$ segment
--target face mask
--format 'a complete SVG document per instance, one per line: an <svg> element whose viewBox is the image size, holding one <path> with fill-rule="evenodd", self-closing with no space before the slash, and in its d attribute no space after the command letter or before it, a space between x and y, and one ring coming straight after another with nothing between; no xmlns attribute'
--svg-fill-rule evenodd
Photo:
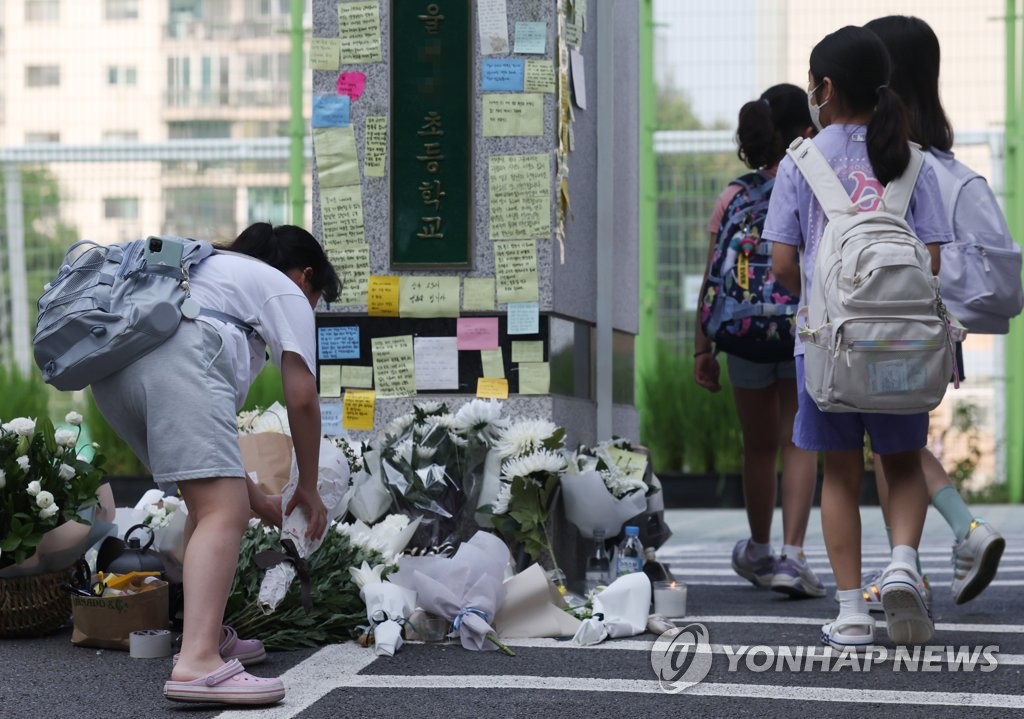
<svg viewBox="0 0 1024 719"><path fill-rule="evenodd" d="M819 105L814 103L814 93L821 87L821 83L807 93L809 113L813 124L818 131L822 131L823 127L820 120L820 110L830 101L827 100Z"/></svg>

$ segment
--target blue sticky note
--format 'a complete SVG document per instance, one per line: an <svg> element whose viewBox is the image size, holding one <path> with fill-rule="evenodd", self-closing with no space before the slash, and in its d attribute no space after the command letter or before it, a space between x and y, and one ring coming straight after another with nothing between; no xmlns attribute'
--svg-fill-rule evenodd
<svg viewBox="0 0 1024 719"><path fill-rule="evenodd" d="M539 334L539 304L535 301L530 302L507 303L507 335Z"/></svg>
<svg viewBox="0 0 1024 719"><path fill-rule="evenodd" d="M318 360L330 360L360 359L360 338L358 326L333 326L318 328Z"/></svg>
<svg viewBox="0 0 1024 719"><path fill-rule="evenodd" d="M321 400L320 404L321 426L322 434L329 436L338 436L346 434L342 427L342 404L340 400Z"/></svg>
<svg viewBox="0 0 1024 719"><path fill-rule="evenodd" d="M516 22L514 52L518 54L546 54L547 22L523 22Z"/></svg>
<svg viewBox="0 0 1024 719"><path fill-rule="evenodd" d="M490 92L523 92L525 63L524 59L484 59L482 63L482 90Z"/></svg>
<svg viewBox="0 0 1024 719"><path fill-rule="evenodd" d="M349 126L350 106L350 97L346 95L316 94L313 98L312 127L316 128L329 127L345 127Z"/></svg>

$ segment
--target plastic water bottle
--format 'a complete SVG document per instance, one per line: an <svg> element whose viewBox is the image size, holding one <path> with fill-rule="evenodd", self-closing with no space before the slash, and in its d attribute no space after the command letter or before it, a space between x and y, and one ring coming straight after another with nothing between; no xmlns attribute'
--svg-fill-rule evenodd
<svg viewBox="0 0 1024 719"><path fill-rule="evenodd" d="M595 548L587 560L585 571L585 581L588 591L600 585L607 585L611 582L610 571L610 559L605 544L605 533L601 530L595 530L593 534Z"/></svg>
<svg viewBox="0 0 1024 719"><path fill-rule="evenodd" d="M644 559L644 551L639 539L639 527L631 525L625 527L625 538L618 546L616 554L616 566L615 573L617 577L642 571Z"/></svg>

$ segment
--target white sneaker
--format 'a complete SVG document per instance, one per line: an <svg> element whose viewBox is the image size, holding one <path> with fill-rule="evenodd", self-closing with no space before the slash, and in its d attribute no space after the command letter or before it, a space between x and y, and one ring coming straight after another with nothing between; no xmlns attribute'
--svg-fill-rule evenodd
<svg viewBox="0 0 1024 719"><path fill-rule="evenodd" d="M923 594L923 583L914 566L900 562L892 562L883 573L880 592L882 605L886 616L889 637L896 645L913 645L924 644L934 636L934 625Z"/></svg>
<svg viewBox="0 0 1024 719"><path fill-rule="evenodd" d="M966 537L954 544L952 558L954 576L951 586L951 594L955 604L963 604L978 596L991 582L995 577L1001 557L1005 548L1005 539L987 524L979 520L974 520Z"/></svg>

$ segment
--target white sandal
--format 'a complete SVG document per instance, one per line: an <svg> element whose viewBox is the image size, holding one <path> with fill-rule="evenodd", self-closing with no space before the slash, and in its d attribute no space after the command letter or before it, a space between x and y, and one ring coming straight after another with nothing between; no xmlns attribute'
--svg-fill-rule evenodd
<svg viewBox="0 0 1024 719"><path fill-rule="evenodd" d="M929 610L923 596L921 579L915 567L902 562L892 562L883 573L880 583L881 587L881 599L887 622L887 631L890 638L896 645L913 645L924 644L934 636L934 627Z"/></svg>
<svg viewBox="0 0 1024 719"><path fill-rule="evenodd" d="M821 642L838 650L865 648L874 645L874 637L875 619L868 614L852 614L839 617L832 622L821 627ZM844 630L852 627L867 628L869 633L848 633Z"/></svg>

